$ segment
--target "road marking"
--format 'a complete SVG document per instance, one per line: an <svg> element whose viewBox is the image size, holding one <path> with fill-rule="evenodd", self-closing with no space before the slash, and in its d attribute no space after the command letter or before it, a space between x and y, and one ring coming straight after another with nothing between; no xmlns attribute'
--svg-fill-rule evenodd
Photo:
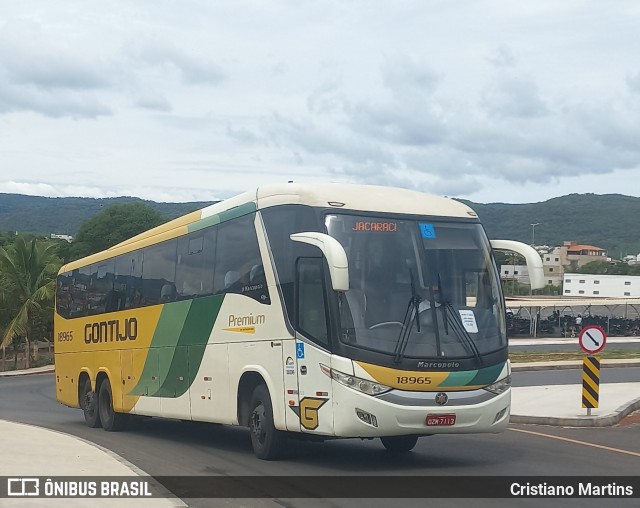
<svg viewBox="0 0 640 508"><path fill-rule="evenodd" d="M565 441L570 443L582 445L601 449L605 450L629 455L634 456L640 458L640 453L606 446L572 439L548 434L521 429L509 428L508 430L554 439Z"/></svg>

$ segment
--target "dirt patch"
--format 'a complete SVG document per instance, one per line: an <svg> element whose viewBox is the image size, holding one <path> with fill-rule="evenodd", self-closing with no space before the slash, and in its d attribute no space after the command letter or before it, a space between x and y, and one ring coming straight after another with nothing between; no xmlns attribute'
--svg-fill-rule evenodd
<svg viewBox="0 0 640 508"><path fill-rule="evenodd" d="M623 418L618 424L619 426L623 426L636 425L640 424L640 411L636 411Z"/></svg>

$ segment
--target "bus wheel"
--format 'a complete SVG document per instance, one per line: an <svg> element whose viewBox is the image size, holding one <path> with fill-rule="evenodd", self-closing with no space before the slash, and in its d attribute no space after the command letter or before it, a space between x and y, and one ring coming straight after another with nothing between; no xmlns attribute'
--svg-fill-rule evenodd
<svg viewBox="0 0 640 508"><path fill-rule="evenodd" d="M98 409L98 395L92 390L91 381L87 378L82 386L79 401L80 406L83 411L86 425L91 428L97 428L101 426L101 422Z"/></svg>
<svg viewBox="0 0 640 508"><path fill-rule="evenodd" d="M103 429L107 431L118 431L125 428L129 414L118 413L113 410L112 390L108 379L107 377L100 385L98 400L99 417L101 421Z"/></svg>
<svg viewBox="0 0 640 508"><path fill-rule="evenodd" d="M418 439L418 435L406 435L402 436L389 436L380 438L382 442L387 451L394 453L405 453L410 451L414 448L417 443Z"/></svg>
<svg viewBox="0 0 640 508"><path fill-rule="evenodd" d="M268 389L263 385L258 385L254 390L251 398L249 420L249 426L252 444L255 454L259 459L266 460L273 460L280 457L284 448L285 436L283 432L277 430L274 425L272 406Z"/></svg>

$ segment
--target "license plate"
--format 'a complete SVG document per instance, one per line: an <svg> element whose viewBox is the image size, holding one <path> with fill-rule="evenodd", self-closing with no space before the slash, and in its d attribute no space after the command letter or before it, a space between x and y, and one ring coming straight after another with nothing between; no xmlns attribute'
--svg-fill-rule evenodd
<svg viewBox="0 0 640 508"><path fill-rule="evenodd" d="M456 422L456 414L432 414L428 415L427 414L426 423L427 426L453 426Z"/></svg>

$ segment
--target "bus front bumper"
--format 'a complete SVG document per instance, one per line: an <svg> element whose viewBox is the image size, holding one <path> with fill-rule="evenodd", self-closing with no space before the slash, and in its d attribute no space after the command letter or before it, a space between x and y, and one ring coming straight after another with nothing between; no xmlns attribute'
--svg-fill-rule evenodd
<svg viewBox="0 0 640 508"><path fill-rule="evenodd" d="M458 391L444 392L403 392L396 389L379 396L371 396L333 382L334 426L335 435L339 437L374 437L415 434L420 435L469 433L498 433L504 431L508 424L510 415L511 389L497 395L482 389L462 392Z"/></svg>

